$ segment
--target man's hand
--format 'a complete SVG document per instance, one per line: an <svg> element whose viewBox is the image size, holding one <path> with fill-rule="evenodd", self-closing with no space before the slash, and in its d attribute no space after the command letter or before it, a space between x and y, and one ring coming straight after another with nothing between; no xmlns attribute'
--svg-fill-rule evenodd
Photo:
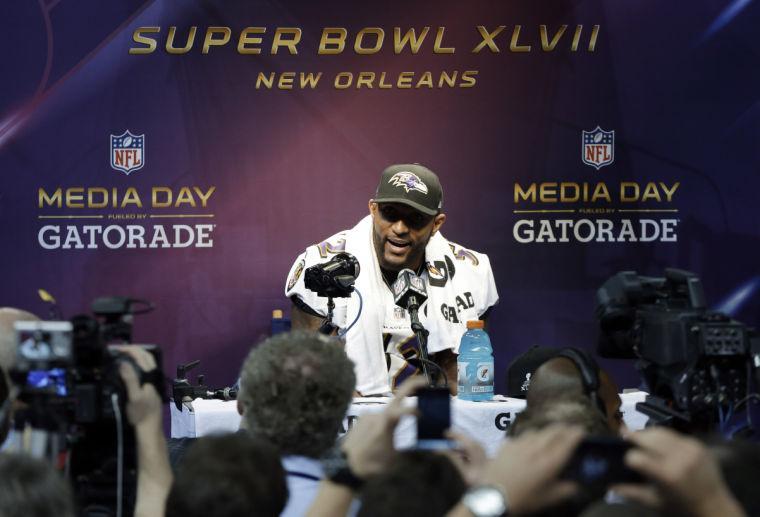
<svg viewBox="0 0 760 517"><path fill-rule="evenodd" d="M119 366L119 373L125 385L128 399L126 406L127 419L136 428L145 424L153 424L160 423L162 418L161 409L162 409L160 396L153 385L147 383L141 386L139 375L134 366L128 362L122 362ZM113 348L130 357L142 371L147 372L153 371L157 367L154 356L139 346L117 346Z"/></svg>
<svg viewBox="0 0 760 517"><path fill-rule="evenodd" d="M448 457L457 468L468 486L476 485L481 482L486 468L488 464L488 459L485 451L479 442L462 433L450 430L446 431L446 437L456 442L459 447L441 452Z"/></svg>
<svg viewBox="0 0 760 517"><path fill-rule="evenodd" d="M363 479L382 472L389 466L396 454L393 441L395 429L402 416L415 413L416 409L412 407L405 407L403 403L404 399L426 384L426 380L420 377L411 377L400 386L392 400L382 412L362 415L347 434L341 448L346 454L349 466L354 475ZM336 515L346 515L354 495L348 487L323 480L320 484L320 488L307 514L308 517L332 517Z"/></svg>
<svg viewBox="0 0 760 517"><path fill-rule="evenodd" d="M496 457L487 468L483 478L485 483L494 484L503 488L507 496L510 512L517 514L528 513L556 504L576 493L578 488L574 482L558 480L558 476L583 437L583 431L578 428L555 425L536 432L529 432L507 442L501 448Z"/></svg>
<svg viewBox="0 0 760 517"><path fill-rule="evenodd" d="M158 517L164 515L164 509L173 478L168 459L168 452L162 428L161 398L152 384L141 385L138 373L130 362L122 362L119 367L119 372L125 385L128 399L126 406L127 419L134 426L137 446L138 471L137 476L137 491L134 516L139 517ZM141 347L133 345L111 347L131 358L140 369L146 372L154 370L157 366L153 356Z"/></svg>
<svg viewBox="0 0 760 517"><path fill-rule="evenodd" d="M558 479L559 474L568 461L583 436L583 431L579 428L554 425L539 431L528 432L508 441L502 446L497 455L486 467L480 483L499 487L505 494L510 515L531 513L556 504L576 493L578 488L575 483ZM460 503L447 515L451 517L470 516L470 512Z"/></svg>
<svg viewBox="0 0 760 517"><path fill-rule="evenodd" d="M696 439L681 435L669 429L657 427L630 434L626 438L637 446L626 454L625 464L654 482L654 488L640 485L620 485L612 488L615 492L625 497L650 505L660 501L690 515L701 517L714 515L729 516L742 516L744 513L725 484L718 464L707 448Z"/></svg>
<svg viewBox="0 0 760 517"><path fill-rule="evenodd" d="M457 395L458 382L457 363L457 355L452 350L448 349L431 355L431 359L445 372L448 380L448 386L449 390L452 395ZM431 371L432 375L437 372Z"/></svg>
<svg viewBox="0 0 760 517"><path fill-rule="evenodd" d="M395 428L402 416L416 413L416 408L404 406L404 399L428 383L424 378L415 376L410 378L399 387L393 398L384 410L379 413L362 415L348 433L342 447L346 454L352 471L360 478L365 478L383 471L390 463L395 455L395 451L393 441Z"/></svg>

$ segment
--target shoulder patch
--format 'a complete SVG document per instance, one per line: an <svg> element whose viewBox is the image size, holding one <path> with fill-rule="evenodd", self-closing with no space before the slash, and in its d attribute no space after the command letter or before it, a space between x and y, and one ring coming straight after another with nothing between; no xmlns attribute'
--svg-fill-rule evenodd
<svg viewBox="0 0 760 517"><path fill-rule="evenodd" d="M327 240L320 243L316 245L320 255L323 258L327 258L328 254L333 254L345 251L346 241L344 237L339 237L332 240Z"/></svg>
<svg viewBox="0 0 760 517"><path fill-rule="evenodd" d="M469 260L475 266L479 265L479 261L477 257L473 252L454 243L448 242L452 252L457 260Z"/></svg>
<svg viewBox="0 0 760 517"><path fill-rule="evenodd" d="M304 269L305 265L305 260L301 259L297 265L291 277L288 282L287 286L287 290L290 291L294 287L301 275Z"/></svg>

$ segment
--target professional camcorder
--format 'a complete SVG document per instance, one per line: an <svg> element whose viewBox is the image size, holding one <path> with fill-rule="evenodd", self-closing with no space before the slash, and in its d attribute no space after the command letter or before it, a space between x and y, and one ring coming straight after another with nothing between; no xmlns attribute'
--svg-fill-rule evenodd
<svg viewBox="0 0 760 517"><path fill-rule="evenodd" d="M669 425L684 431L707 431L719 428L753 396L760 368L760 337L753 329L721 313L707 310L701 280L691 272L675 269L666 269L664 278L644 277L631 271L621 272L607 280L598 291L596 314L600 322L601 332L598 348L599 356L611 358L638 358L636 365L642 376L651 395L636 408L649 416L654 423Z"/></svg>
<svg viewBox="0 0 760 517"><path fill-rule="evenodd" d="M305 271L304 282L306 288L314 292L319 296L333 298L348 298L354 290L354 284L360 272L360 266L358 260L352 255L348 253L339 253L329 261L309 267Z"/></svg>
<svg viewBox="0 0 760 517"><path fill-rule="evenodd" d="M360 266L358 260L349 253L342 252L337 254L329 261L309 267L305 270L304 283L305 287L314 292L319 296L327 298L327 314L319 330L321 334L329 335L336 331L337 327L333 323L334 298L349 298L355 289L354 284L360 272Z"/></svg>
<svg viewBox="0 0 760 517"><path fill-rule="evenodd" d="M99 298L92 303L93 315L77 315L69 321L23 321L15 324L18 347L16 365L10 373L15 385L19 388L18 400L23 403L14 418L17 436L31 436L31 453L58 462L60 453L68 453L67 472L73 483L82 514L110 515L116 504L117 480L121 474L124 509L129 510L133 504L136 484L136 465L134 433L126 418L125 409L127 394L119 373L119 366L124 362L130 363L141 372L130 357L108 346L131 343L132 339L132 316L153 310L148 302L123 298ZM141 375L141 382L153 384L161 396L165 399L160 348L154 345L141 345L156 359L157 369Z"/></svg>

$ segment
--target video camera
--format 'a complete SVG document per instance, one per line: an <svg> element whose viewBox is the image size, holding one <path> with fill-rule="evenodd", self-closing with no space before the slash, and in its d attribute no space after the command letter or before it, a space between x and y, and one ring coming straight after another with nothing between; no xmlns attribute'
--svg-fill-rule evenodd
<svg viewBox="0 0 760 517"><path fill-rule="evenodd" d="M355 289L354 285L360 272L360 265L356 257L349 253L342 252L337 254L329 261L311 266L305 270L304 281L305 287L321 297L327 297L327 314L318 332L330 336L338 328L333 324L334 298L349 298Z"/></svg>
<svg viewBox="0 0 760 517"><path fill-rule="evenodd" d="M760 376L760 337L753 329L721 313L707 310L701 281L694 273L676 269L666 269L664 278L645 277L631 271L621 272L607 280L598 291L596 314L600 323L601 332L598 348L599 356L611 358L637 358L636 367L642 375L650 394L646 401L637 405L638 410L648 415L654 423L669 425L683 431L706 431L714 429L749 399L752 386L752 375Z"/></svg>
<svg viewBox="0 0 760 517"><path fill-rule="evenodd" d="M358 260L352 255L348 253L339 253L329 261L309 267L305 270L304 283L306 288L314 292L320 297L337 298L348 298L354 290L354 284L360 272L360 266Z"/></svg>
<svg viewBox="0 0 760 517"><path fill-rule="evenodd" d="M126 361L140 370L130 357L108 346L132 342L132 316L153 310L148 302L123 298L99 298L92 303L93 316L80 314L69 321L24 321L16 323L17 353L16 365L10 373L14 383L20 390L18 400L23 403L14 418L18 436L31 435L35 442L31 444L31 454L57 462L60 452L68 452L68 474L73 483L79 506L85 515L108 515L115 506L119 470L123 476L123 498L127 510L133 506L136 487L136 465L134 431L126 420L125 409L127 394L119 373L119 366ZM161 352L156 345L141 345L156 359L157 369L141 376L142 383L152 383L165 400Z"/></svg>

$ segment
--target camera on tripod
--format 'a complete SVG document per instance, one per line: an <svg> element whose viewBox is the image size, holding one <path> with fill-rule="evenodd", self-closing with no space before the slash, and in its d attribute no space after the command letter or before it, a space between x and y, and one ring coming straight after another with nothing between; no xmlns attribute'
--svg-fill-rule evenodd
<svg viewBox="0 0 760 517"><path fill-rule="evenodd" d="M650 397L636 407L654 422L673 426L683 431L712 431L726 414L738 411L751 394L753 376L757 379L760 374L760 337L754 329L723 314L707 309L701 281L694 273L676 269L666 269L664 278L645 277L629 271L619 273L607 280L597 292L597 314L601 330L598 352L600 356L612 358L637 358L636 366L645 381Z"/></svg>

